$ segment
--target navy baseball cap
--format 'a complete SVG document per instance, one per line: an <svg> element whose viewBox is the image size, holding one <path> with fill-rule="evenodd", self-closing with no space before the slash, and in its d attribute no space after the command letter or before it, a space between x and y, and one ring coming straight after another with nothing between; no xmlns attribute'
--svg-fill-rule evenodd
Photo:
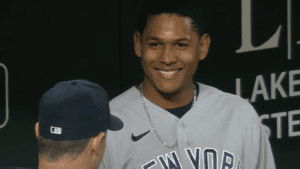
<svg viewBox="0 0 300 169"><path fill-rule="evenodd" d="M44 94L41 99L39 109L39 128L41 136L55 140L73 140L89 138L107 130L107 129L115 131L123 128L123 122L117 117L110 114L109 103L109 97L106 91L102 87L95 83L85 80L73 80L69 81L64 81L58 83Z"/></svg>

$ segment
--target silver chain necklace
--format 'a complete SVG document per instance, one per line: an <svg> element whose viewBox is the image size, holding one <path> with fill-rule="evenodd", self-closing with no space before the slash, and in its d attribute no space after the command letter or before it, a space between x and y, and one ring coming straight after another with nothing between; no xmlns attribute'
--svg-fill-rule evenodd
<svg viewBox="0 0 300 169"><path fill-rule="evenodd" d="M144 100L143 97L143 91L142 84L141 82L140 87L141 91L140 92L142 103L144 108L147 115L152 128L159 141L167 148L170 149L174 149L177 145L177 139L176 142L173 146L169 146L162 140L158 134L156 129L154 125L150 116L150 114L148 110ZM195 85L193 85L194 87L194 97L192 107L194 106L196 99L196 90Z"/></svg>

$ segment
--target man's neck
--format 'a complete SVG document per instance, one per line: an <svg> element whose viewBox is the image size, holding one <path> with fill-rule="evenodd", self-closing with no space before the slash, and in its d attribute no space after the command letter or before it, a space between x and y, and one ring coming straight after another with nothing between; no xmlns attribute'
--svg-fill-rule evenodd
<svg viewBox="0 0 300 169"><path fill-rule="evenodd" d="M173 109L182 107L188 105L193 99L195 90L192 82L182 89L176 92L167 94L161 93L157 88L152 85L148 83L143 82L143 95L150 101L160 107L166 109ZM137 89L141 91L140 87Z"/></svg>
<svg viewBox="0 0 300 169"><path fill-rule="evenodd" d="M53 162L48 162L47 160L43 159L39 159L39 164L38 169L88 169L88 166L85 161L81 160L80 157L74 161L68 158L64 157L62 157L59 161Z"/></svg>

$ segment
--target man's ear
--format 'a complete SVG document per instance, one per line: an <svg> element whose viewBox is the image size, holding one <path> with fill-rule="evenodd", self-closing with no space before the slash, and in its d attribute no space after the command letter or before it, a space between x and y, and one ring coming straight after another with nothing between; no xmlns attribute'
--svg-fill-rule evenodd
<svg viewBox="0 0 300 169"><path fill-rule="evenodd" d="M135 32L133 36L134 45L134 49L135 53L138 57L141 57L141 49L142 45L142 41L141 37L142 38L138 30L136 31Z"/></svg>
<svg viewBox="0 0 300 169"><path fill-rule="evenodd" d="M100 152L102 152L99 150L103 149L104 150L106 145L105 142L105 132L100 132L98 135L92 138L91 139L89 145L90 143L89 147L91 148L92 152L95 152L98 157Z"/></svg>
<svg viewBox="0 0 300 169"><path fill-rule="evenodd" d="M199 56L199 60L204 60L206 57L208 53L211 41L211 39L209 35L209 34L206 33L202 35L200 39L199 48L200 53Z"/></svg>
<svg viewBox="0 0 300 169"><path fill-rule="evenodd" d="M38 138L40 134L39 127L39 123L38 121L35 125L35 132L36 138Z"/></svg>

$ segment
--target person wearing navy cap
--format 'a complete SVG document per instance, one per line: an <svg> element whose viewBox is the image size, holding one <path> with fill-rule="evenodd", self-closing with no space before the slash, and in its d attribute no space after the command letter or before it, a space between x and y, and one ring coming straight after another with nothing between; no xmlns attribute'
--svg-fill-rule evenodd
<svg viewBox="0 0 300 169"><path fill-rule="evenodd" d="M35 133L38 141L39 151L39 169L48 168L46 169L71 168L92 169L96 167L101 163L106 145L106 135L107 129L114 131L121 130L123 127L123 123L120 118L117 117L110 114L109 103L109 98L107 92L100 86L92 82L85 80L72 80L57 83L54 87L49 90L42 96L39 107L39 116L38 121L35 126Z"/></svg>

